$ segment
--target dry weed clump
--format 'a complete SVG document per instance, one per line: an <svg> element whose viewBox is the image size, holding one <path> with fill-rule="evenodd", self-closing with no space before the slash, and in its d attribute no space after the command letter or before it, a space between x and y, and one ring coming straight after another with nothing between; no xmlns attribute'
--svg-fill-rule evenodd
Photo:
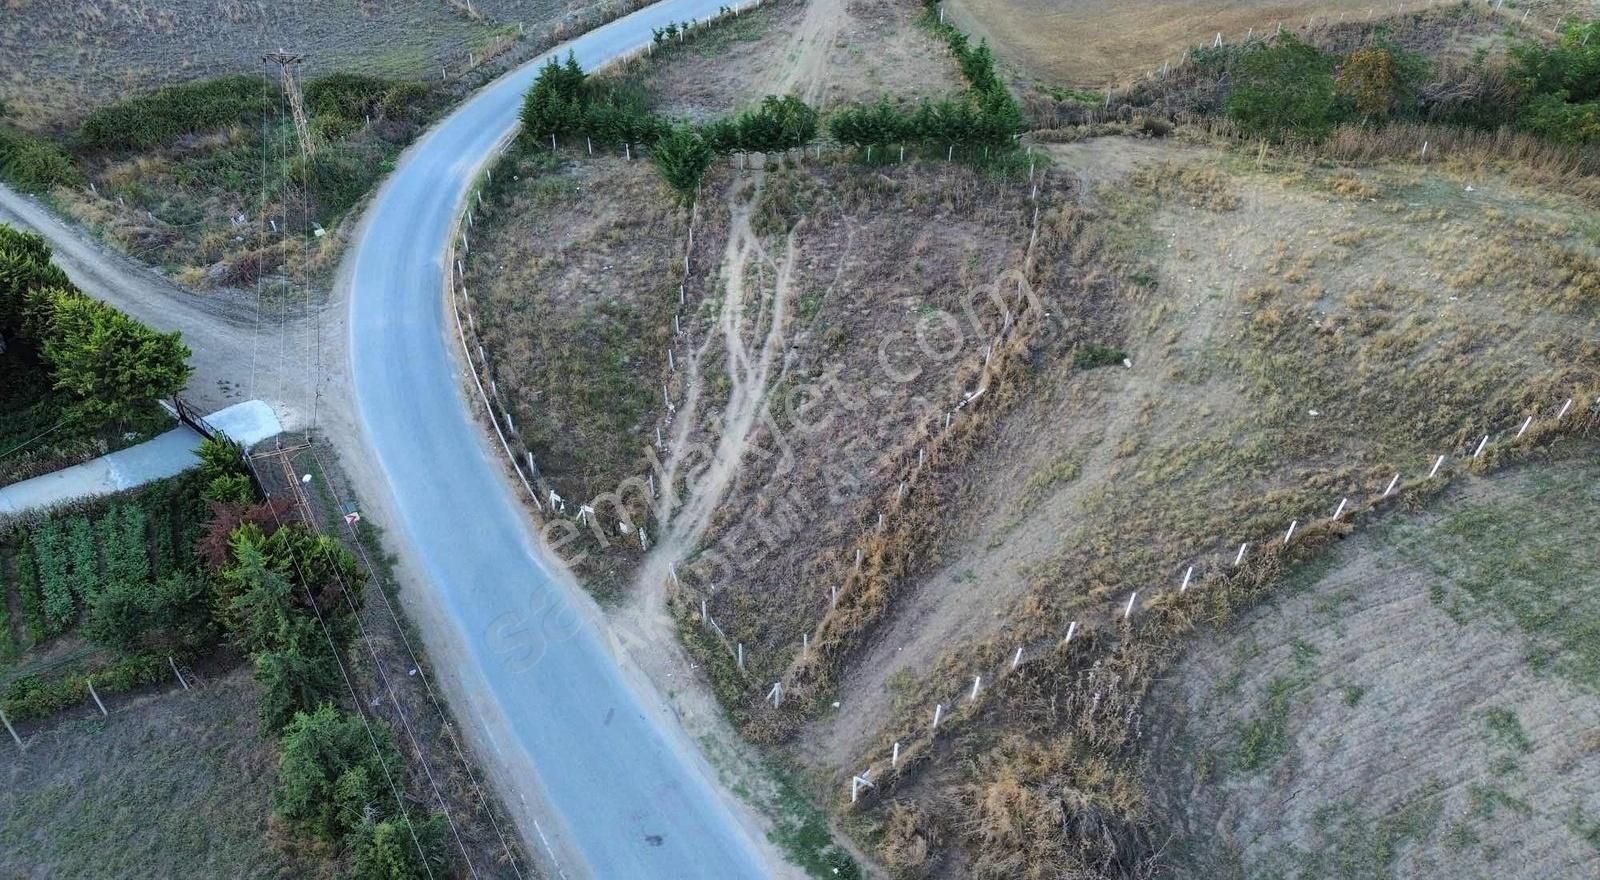
<svg viewBox="0 0 1600 880"><path fill-rule="evenodd" d="M1381 193L1379 189L1352 172L1347 171L1332 175L1327 180L1328 187L1335 194L1350 198L1370 200L1375 198Z"/></svg>
<svg viewBox="0 0 1600 880"><path fill-rule="evenodd" d="M1180 203L1219 212L1235 211L1240 207L1241 201L1234 187L1232 177L1220 169L1208 164L1180 164L1169 162L1162 162L1137 168L1130 176L1131 185L1163 201L1177 199Z"/></svg>

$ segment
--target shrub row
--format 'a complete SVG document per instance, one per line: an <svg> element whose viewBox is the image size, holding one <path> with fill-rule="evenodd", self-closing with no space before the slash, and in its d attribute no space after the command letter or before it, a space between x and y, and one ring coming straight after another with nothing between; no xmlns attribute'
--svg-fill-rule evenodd
<svg viewBox="0 0 1600 880"><path fill-rule="evenodd" d="M959 100L924 101L909 109L885 101L843 109L830 119L830 131L837 141L856 147L923 143L953 146L979 145L989 147L1009 145L1024 125L1019 106L998 74L993 54L983 42L974 47L966 35L957 28L936 18L937 3L929 3L926 24L945 40L968 85L968 92Z"/></svg>
<svg viewBox="0 0 1600 880"><path fill-rule="evenodd" d="M169 676L167 654L144 654L120 658L111 664L84 672L75 672L57 679L48 679L38 675L26 675L13 680L0 693L0 705L12 721L40 719L89 699L88 682L92 679L96 692L102 696L126 692L139 687L156 683Z"/></svg>
<svg viewBox="0 0 1600 880"><path fill-rule="evenodd" d="M79 143L86 149L116 151L144 150L167 144L184 135L260 121L261 115L278 107L278 92L254 76L236 75L163 88L92 112L83 120L78 133Z"/></svg>
<svg viewBox="0 0 1600 880"><path fill-rule="evenodd" d="M1235 45L1194 48L1190 54L1202 77L1233 81L1222 109L1249 134L1274 139L1320 139L1341 122L1380 124L1393 120L1424 119L1486 130L1512 125L1555 142L1578 145L1600 143L1600 23L1568 25L1554 44L1530 40L1513 45L1502 64L1480 56L1464 67L1435 72L1427 58L1382 40L1346 53L1327 52L1288 33Z"/></svg>
<svg viewBox="0 0 1600 880"><path fill-rule="evenodd" d="M778 152L803 147L818 136L818 112L794 96L767 96L760 104L729 118L716 120L700 126L676 125L649 111L644 94L634 87L590 79L570 54L565 64L550 59L526 94L520 116L524 144L534 145L546 138L583 137L594 143L613 147L626 144L650 149L665 181L685 199L691 197L703 173L716 154L738 152Z"/></svg>

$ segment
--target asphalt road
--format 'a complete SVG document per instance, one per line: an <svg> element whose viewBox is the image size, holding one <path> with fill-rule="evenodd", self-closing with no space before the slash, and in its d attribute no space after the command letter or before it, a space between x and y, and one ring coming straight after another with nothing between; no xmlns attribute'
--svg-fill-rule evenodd
<svg viewBox="0 0 1600 880"><path fill-rule="evenodd" d="M459 377L444 289L443 253L472 179L514 129L521 98L543 58L506 75L468 100L408 151L375 198L346 258L350 384L358 427L389 489L389 528L409 544L419 574L463 648L452 671L467 689L486 689L500 713L493 749L522 751L532 772L500 790L537 792L545 808L541 830L567 859L564 872L606 878L752 878L766 875L758 847L706 777L706 767L676 725L663 721L658 701L634 691L596 628L583 623L588 613L569 576L553 571L535 544L503 466L481 432ZM712 18L725 0L665 0L564 45L553 52L564 58L569 47L587 70L641 48L667 22Z"/></svg>

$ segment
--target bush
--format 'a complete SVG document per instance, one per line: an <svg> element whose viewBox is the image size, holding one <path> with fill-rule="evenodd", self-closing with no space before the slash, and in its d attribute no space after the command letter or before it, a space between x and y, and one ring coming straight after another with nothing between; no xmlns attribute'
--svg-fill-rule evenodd
<svg viewBox="0 0 1600 880"><path fill-rule="evenodd" d="M71 624L77 612L72 593L65 537L60 524L53 520L46 520L35 527L30 537L30 543L38 570L38 582L41 595L45 637L50 637L65 631Z"/></svg>
<svg viewBox="0 0 1600 880"><path fill-rule="evenodd" d="M701 134L688 126L679 126L669 135L658 142L652 152L652 158L660 175L685 204L692 202L703 174L712 164L715 154Z"/></svg>
<svg viewBox="0 0 1600 880"><path fill-rule="evenodd" d="M200 460L200 473L203 479L209 483L221 477L242 476L247 472L243 462L244 452L240 445L224 438L204 438L195 452Z"/></svg>
<svg viewBox="0 0 1600 880"><path fill-rule="evenodd" d="M256 500L255 491L249 477L242 474L217 476L208 483L202 494L203 499L209 502L248 504Z"/></svg>
<svg viewBox="0 0 1600 880"><path fill-rule="evenodd" d="M330 223L356 205L370 191L383 167L378 157L360 149L323 147L311 158L297 157L293 160L292 173L303 186L315 206L315 215L322 223Z"/></svg>
<svg viewBox="0 0 1600 880"><path fill-rule="evenodd" d="M1091 344L1086 344L1076 349L1073 354L1073 365L1075 369L1082 370L1093 369L1101 367L1121 365L1127 357L1126 353L1121 349Z"/></svg>
<svg viewBox="0 0 1600 880"><path fill-rule="evenodd" d="M524 136L537 138L569 134L576 130L582 119L586 102L583 93L587 77L571 52L564 65L552 57L541 70L534 84L525 95L519 118Z"/></svg>
<svg viewBox="0 0 1600 880"><path fill-rule="evenodd" d="M1238 59L1238 81L1227 102L1228 115L1251 133L1279 140L1291 137L1320 138L1328 132L1336 120L1335 113L1337 104L1332 59L1286 32L1266 43L1249 45Z"/></svg>
<svg viewBox="0 0 1600 880"><path fill-rule="evenodd" d="M380 819L396 815L398 809L390 785L402 768L388 729L376 720L369 725L360 717L343 713L330 705L323 705L312 713L297 713L284 731L280 743L279 784L274 796L277 815L285 822L321 840L331 842L369 822L369 809Z"/></svg>
<svg viewBox="0 0 1600 880"><path fill-rule="evenodd" d="M57 146L40 138L0 125L0 176L19 189L29 192L44 192L56 186L81 184L82 174L71 158Z"/></svg>
<svg viewBox="0 0 1600 880"><path fill-rule="evenodd" d="M180 573L167 576L154 583L131 580L119 580L108 583L90 600L83 630L85 636L96 643L125 654L131 654L143 646L159 647L164 650L191 650L211 643L215 636L206 587L199 579Z"/></svg>
<svg viewBox="0 0 1600 880"><path fill-rule="evenodd" d="M342 679L337 659L330 651L323 631L317 621L301 615L290 623L280 650L269 650L256 654L253 660L256 681L262 688L258 709L263 730L277 731L289 724L296 714L313 711L319 704L335 702L342 692Z"/></svg>
<svg viewBox="0 0 1600 880"><path fill-rule="evenodd" d="M14 559L18 600L28 640L34 643L40 642L47 637L47 625L44 610L44 604L35 567L33 549L25 542Z"/></svg>
<svg viewBox="0 0 1600 880"><path fill-rule="evenodd" d="M1344 58L1337 79L1337 92L1352 101L1356 112L1365 119L1380 121L1409 111L1415 103L1418 87L1426 76L1428 65L1422 56L1381 45L1356 50Z"/></svg>
<svg viewBox="0 0 1600 880"><path fill-rule="evenodd" d="M877 104L847 108L833 115L829 121L830 131L835 140L847 145L861 147L872 145L880 146L902 143L917 139L919 135L911 121L910 115L881 99Z"/></svg>
<svg viewBox="0 0 1600 880"><path fill-rule="evenodd" d="M150 566L147 529L147 516L143 508L136 504L116 505L97 523L101 544L104 549L106 579L110 582L142 582L148 579Z"/></svg>
<svg viewBox="0 0 1600 880"><path fill-rule="evenodd" d="M361 124L369 116L381 118L408 119L412 113L428 96L429 89L420 83L399 81L353 73L334 73L308 81L303 96L308 114L318 117L333 116Z"/></svg>
<svg viewBox="0 0 1600 880"><path fill-rule="evenodd" d="M450 874L450 850L446 844L447 827L443 815L434 813L425 820L412 819L409 824L403 819L363 823L354 834L354 858L351 877L355 880L417 880Z"/></svg>
<svg viewBox="0 0 1600 880"><path fill-rule="evenodd" d="M815 110L796 97L767 95L757 108L743 112L735 118L736 149L763 153L783 151L802 147L814 140L818 131L818 116Z"/></svg>
<svg viewBox="0 0 1600 880"><path fill-rule="evenodd" d="M191 371L186 362L190 353L177 332L162 335L111 307L98 302L74 290L56 288L46 293L50 298L50 319L41 354L51 367L54 386L75 396L67 416L85 428L96 428L111 423L126 423L138 417L152 399L171 396L185 385Z"/></svg>
<svg viewBox="0 0 1600 880"><path fill-rule="evenodd" d="M164 145L183 135L257 122L262 114L278 107L278 92L256 77L239 75L164 88L90 113L79 128L79 140L85 148L104 150L142 150Z"/></svg>
<svg viewBox="0 0 1600 880"><path fill-rule="evenodd" d="M51 262L51 251L42 236L22 231L0 224L0 336L20 336L36 342L42 334L45 315L39 314L40 291L71 286L66 274Z"/></svg>
<svg viewBox="0 0 1600 880"><path fill-rule="evenodd" d="M0 693L0 706L12 721L37 719L47 717L63 708L73 705L87 698L87 687L83 678L72 676L61 679L49 680L37 675L24 675L10 682Z"/></svg>
<svg viewBox="0 0 1600 880"><path fill-rule="evenodd" d="M67 521L67 539L70 570L69 582L73 595L85 603L99 591L100 583L97 547L93 525L86 516L71 516Z"/></svg>

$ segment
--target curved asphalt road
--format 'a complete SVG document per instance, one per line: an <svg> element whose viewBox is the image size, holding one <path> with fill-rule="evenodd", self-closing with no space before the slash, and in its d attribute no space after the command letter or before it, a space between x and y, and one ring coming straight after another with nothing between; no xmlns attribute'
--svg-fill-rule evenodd
<svg viewBox="0 0 1600 880"><path fill-rule="evenodd" d="M452 670L467 688L486 688L505 717L495 750L521 749L523 760L501 763L535 767L534 779L516 779L500 789L540 793L552 817L542 828L563 855L584 864L562 864L567 872L610 878L756 878L765 874L754 843L706 778L681 729L663 730L617 668L594 627L581 625L583 600L549 566L536 547L498 457L489 450L458 379L444 289L443 252L474 175L515 127L521 96L535 77L543 56L482 89L409 150L376 196L345 263L348 282L351 391L363 436L390 489L395 530L410 544L438 606L456 627L467 668ZM664 0L559 47L551 54L573 52L587 70L644 47L653 28L674 21L711 19L726 0Z"/></svg>

